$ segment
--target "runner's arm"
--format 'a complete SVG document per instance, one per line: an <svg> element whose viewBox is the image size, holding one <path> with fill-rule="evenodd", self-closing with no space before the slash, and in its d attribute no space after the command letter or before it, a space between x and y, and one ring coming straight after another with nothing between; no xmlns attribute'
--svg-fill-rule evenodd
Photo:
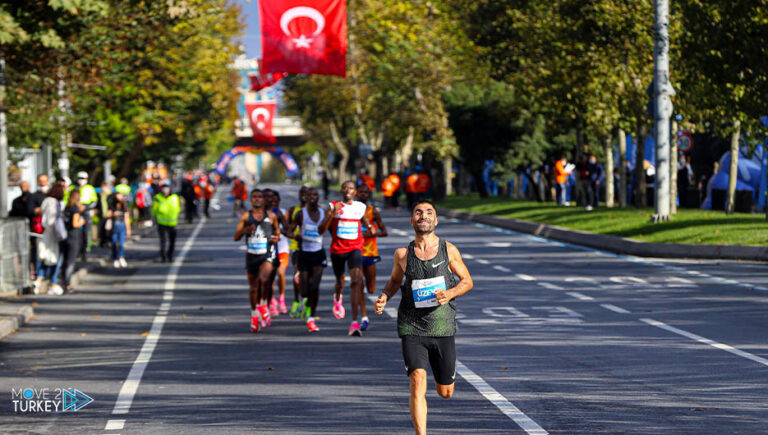
<svg viewBox="0 0 768 435"><path fill-rule="evenodd" d="M440 305L447 304L450 300L461 296L470 291L473 287L473 282L470 274L464 262L458 249L452 243L447 243L447 249L449 257L449 266L451 270L459 279L457 285L452 288L445 291L441 291L435 292Z"/></svg>
<svg viewBox="0 0 768 435"><path fill-rule="evenodd" d="M280 235L280 224L278 219L276 215L270 211L267 211L267 214L271 222L273 230L273 234L270 238L270 243L277 243L279 239Z"/></svg>
<svg viewBox="0 0 768 435"><path fill-rule="evenodd" d="M234 236L234 241L239 241L246 233L246 227L245 223L248 218L249 214L243 214L240 218L236 227L236 230Z"/></svg>
<svg viewBox="0 0 768 435"><path fill-rule="evenodd" d="M388 233L387 229L383 221L379 210L374 208L374 220L378 228L378 231L375 235L375 237L387 237Z"/></svg>
<svg viewBox="0 0 768 435"><path fill-rule="evenodd" d="M393 296L399 291L403 278L405 270L404 266L407 253L407 248L399 248L395 251L394 258L394 263L392 273L390 279L379 297L375 303L375 310L376 314L381 314L389 298Z"/></svg>
<svg viewBox="0 0 768 435"><path fill-rule="evenodd" d="M335 214L335 211L333 207L329 206L328 210L327 210L323 220L318 227L318 233L321 235L325 233L328 229L330 225L332 219Z"/></svg>
<svg viewBox="0 0 768 435"><path fill-rule="evenodd" d="M300 234L295 234L295 229L302 226L303 222L303 213L297 213L295 218L290 221L288 228L288 233L286 236L295 240L300 240L301 237Z"/></svg>

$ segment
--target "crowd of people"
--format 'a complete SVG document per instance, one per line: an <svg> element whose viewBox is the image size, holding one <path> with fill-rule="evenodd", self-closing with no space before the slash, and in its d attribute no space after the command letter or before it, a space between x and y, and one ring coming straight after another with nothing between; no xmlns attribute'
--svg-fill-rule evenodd
<svg viewBox="0 0 768 435"><path fill-rule="evenodd" d="M29 181L20 182L21 195L13 201L9 216L28 220L30 236L30 273L35 294L45 293L59 295L73 292L72 278L78 261L85 262L93 247L111 248L110 263L114 268L126 268L125 242L132 237L133 228L157 226L160 242L160 261L167 262L172 261L179 215L183 202L186 206L188 223L198 216L198 204L202 203L204 214L208 217L212 197L218 180L205 174L188 172L184 177L181 188L183 200L173 192L173 181L156 173L148 175L132 187L125 178L102 183L98 188L90 184L88 173L80 171L74 184L67 177L58 177L52 182L46 173L37 176L38 191L32 192ZM191 194L184 194L187 186L191 187Z"/></svg>

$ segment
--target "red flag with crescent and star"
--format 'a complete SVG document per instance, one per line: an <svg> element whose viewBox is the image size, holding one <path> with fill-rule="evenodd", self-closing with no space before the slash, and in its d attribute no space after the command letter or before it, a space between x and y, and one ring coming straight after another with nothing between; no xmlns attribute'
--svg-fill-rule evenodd
<svg viewBox="0 0 768 435"><path fill-rule="evenodd" d="M273 121L276 111L276 102L260 102L258 103L246 103L245 107L250 121L253 134L254 142L259 143L276 143L277 141L273 134Z"/></svg>
<svg viewBox="0 0 768 435"><path fill-rule="evenodd" d="M338 75L344 77L346 73L347 32L346 23L346 7L345 0L260 0L259 5L259 17L261 25L261 36L264 73L293 73Z"/></svg>

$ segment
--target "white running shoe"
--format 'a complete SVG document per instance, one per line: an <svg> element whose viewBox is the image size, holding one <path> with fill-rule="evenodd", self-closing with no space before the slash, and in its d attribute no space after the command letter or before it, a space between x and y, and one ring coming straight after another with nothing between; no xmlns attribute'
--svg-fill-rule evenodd
<svg viewBox="0 0 768 435"><path fill-rule="evenodd" d="M117 259L113 261L113 264L114 268L120 268L121 266L120 262Z"/></svg>
<svg viewBox="0 0 768 435"><path fill-rule="evenodd" d="M120 257L122 258L119 258L119 262L121 267L126 268L128 267L128 263L126 261L124 257Z"/></svg>
<svg viewBox="0 0 768 435"><path fill-rule="evenodd" d="M52 284L49 288L48 290L48 294L51 295L55 295L59 296L64 294L64 290L63 289L60 285L56 284Z"/></svg>

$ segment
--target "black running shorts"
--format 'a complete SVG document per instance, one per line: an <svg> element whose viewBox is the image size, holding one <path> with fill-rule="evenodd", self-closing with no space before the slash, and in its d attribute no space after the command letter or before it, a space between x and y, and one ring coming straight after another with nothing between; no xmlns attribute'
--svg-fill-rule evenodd
<svg viewBox="0 0 768 435"><path fill-rule="evenodd" d="M314 267L318 266L327 267L327 260L326 256L325 251L321 249L321 250L314 252L298 251L298 270L301 272L309 272Z"/></svg>
<svg viewBox="0 0 768 435"><path fill-rule="evenodd" d="M345 266L349 269L358 268L362 268L362 250L354 250L349 252L341 254L337 254L331 253L332 266L335 276L341 276L345 271Z"/></svg>
<svg viewBox="0 0 768 435"><path fill-rule="evenodd" d="M434 337L407 335L401 337L402 344L403 358L408 376L416 369L423 369L426 371L428 366L430 366L436 382L441 385L450 385L455 382L456 366L456 357L454 336L440 337Z"/></svg>
<svg viewBox="0 0 768 435"><path fill-rule="evenodd" d="M277 260L275 253L275 249L270 248L266 254L258 255L246 253L246 271L253 275L258 275L261 264L265 262L270 262L274 265Z"/></svg>

